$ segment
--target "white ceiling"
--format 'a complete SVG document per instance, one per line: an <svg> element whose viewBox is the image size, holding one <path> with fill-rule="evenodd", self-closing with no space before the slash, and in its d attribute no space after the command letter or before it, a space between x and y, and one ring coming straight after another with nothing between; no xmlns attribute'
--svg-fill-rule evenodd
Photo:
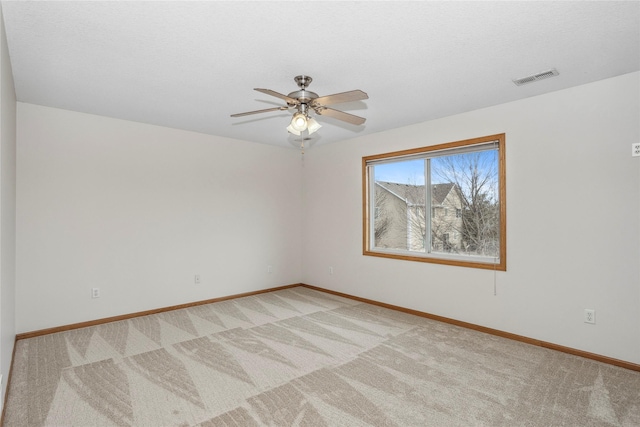
<svg viewBox="0 0 640 427"><path fill-rule="evenodd" d="M282 100L252 90L265 87L284 94L298 90L293 78L302 73L314 78L309 89L321 96L356 89L368 92L369 100L331 106L367 118L365 125L355 126L324 117L316 118L324 126L312 137L320 145L550 92L640 70L640 1L548 2L442 2L438 1L346 2L299 1L159 2L69 2L1 1L18 101L263 143L292 147L299 144L285 131L291 113L274 112L231 119L230 114L284 105ZM551 69L556 67L560 76L518 87L511 80Z"/></svg>

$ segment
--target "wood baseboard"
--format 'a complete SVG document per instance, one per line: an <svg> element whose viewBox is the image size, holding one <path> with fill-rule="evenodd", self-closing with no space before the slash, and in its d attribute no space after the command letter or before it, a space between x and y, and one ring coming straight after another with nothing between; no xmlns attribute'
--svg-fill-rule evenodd
<svg viewBox="0 0 640 427"><path fill-rule="evenodd" d="M322 288L306 284L300 284L300 286L346 298L414 315L466 328L485 333L529 344L550 349L561 352L585 358L635 371L640 372L640 364L634 363L576 349L519 335L490 328L437 315L432 314L389 304Z"/></svg>
<svg viewBox="0 0 640 427"><path fill-rule="evenodd" d="M634 363L576 349L495 329L490 328L441 316L377 301L302 283L294 284L237 294L200 301L122 315L34 331L16 335L16 341L48 334L60 332L122 320L201 305L291 288L300 286L370 304L422 317L462 327L489 334L537 346L546 348L616 366L631 370L640 372L640 364ZM11 377L10 372L7 384L7 390ZM12 357L11 370L13 366L13 358Z"/></svg>
<svg viewBox="0 0 640 427"><path fill-rule="evenodd" d="M248 292L210 299L189 303L148 310L134 313L115 316L88 321L67 325L59 326L30 332L22 333L16 335L16 341L54 333L61 332L123 320L175 310L181 309L233 299L265 293L301 286L303 284L292 284L283 286Z"/></svg>

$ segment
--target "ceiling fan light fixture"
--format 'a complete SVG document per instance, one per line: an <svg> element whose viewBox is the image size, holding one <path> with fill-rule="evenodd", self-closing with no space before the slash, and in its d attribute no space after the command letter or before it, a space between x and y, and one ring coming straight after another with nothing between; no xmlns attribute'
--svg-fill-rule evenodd
<svg viewBox="0 0 640 427"><path fill-rule="evenodd" d="M308 118L307 123L307 129L309 134L311 134L315 132L321 128L322 127L316 120L312 118Z"/></svg>
<svg viewBox="0 0 640 427"><path fill-rule="evenodd" d="M297 131L300 132L304 131L307 127L307 122L308 120L306 116L302 113L295 113L291 121L291 127Z"/></svg>
<svg viewBox="0 0 640 427"><path fill-rule="evenodd" d="M295 129L291 123L287 128L286 128L288 132L297 136L300 136L301 134L301 132Z"/></svg>

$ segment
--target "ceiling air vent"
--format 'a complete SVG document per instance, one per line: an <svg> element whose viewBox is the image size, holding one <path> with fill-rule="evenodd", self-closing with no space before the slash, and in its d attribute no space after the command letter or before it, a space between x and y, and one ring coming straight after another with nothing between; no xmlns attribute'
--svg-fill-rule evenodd
<svg viewBox="0 0 640 427"><path fill-rule="evenodd" d="M547 71L546 71L532 75L517 79L514 79L513 82L518 86L519 86L537 81L555 76L560 75L556 69L552 69Z"/></svg>

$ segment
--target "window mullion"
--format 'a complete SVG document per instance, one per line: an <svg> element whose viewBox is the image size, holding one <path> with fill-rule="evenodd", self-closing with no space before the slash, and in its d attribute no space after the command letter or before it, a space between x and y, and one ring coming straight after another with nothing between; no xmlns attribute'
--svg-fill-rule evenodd
<svg viewBox="0 0 640 427"><path fill-rule="evenodd" d="M374 167L372 166L367 166L367 179L370 184L369 187L369 196L368 211L369 219L368 224L369 232L369 244L371 247L375 247L375 211L376 207L375 200L375 194L376 190L375 186Z"/></svg>

